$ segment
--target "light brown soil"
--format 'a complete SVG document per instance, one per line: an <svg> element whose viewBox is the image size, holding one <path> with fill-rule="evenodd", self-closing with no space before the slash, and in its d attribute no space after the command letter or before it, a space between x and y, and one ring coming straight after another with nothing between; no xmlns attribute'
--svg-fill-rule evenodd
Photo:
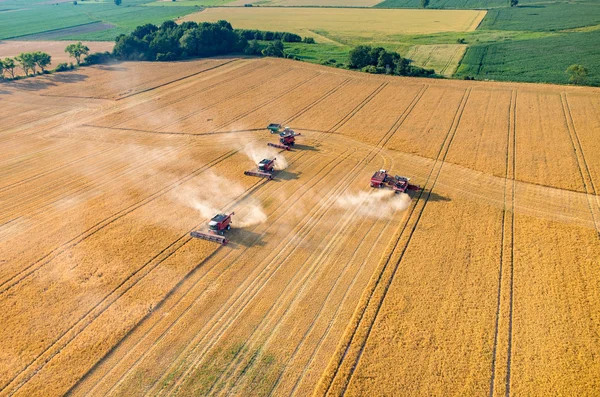
<svg viewBox="0 0 600 397"><path fill-rule="evenodd" d="M397 78L356 73L285 60L228 58L176 63L124 63L5 84L1 87L0 177L0 396L61 395L324 395L591 395L599 389L600 273L598 269L600 217L600 149L595 138L600 129L598 89L541 85ZM412 201L405 209L393 205L403 198L369 188L369 176L381 167L409 177L425 190L411 193ZM189 231L206 227L202 206L235 213L227 247L189 237ZM285 157L289 165L271 181L244 176L243 171L254 167L251 151ZM266 143L277 141L265 128L269 122L281 122L302 133L294 151L269 152ZM259 209L267 219L245 226Z"/></svg>

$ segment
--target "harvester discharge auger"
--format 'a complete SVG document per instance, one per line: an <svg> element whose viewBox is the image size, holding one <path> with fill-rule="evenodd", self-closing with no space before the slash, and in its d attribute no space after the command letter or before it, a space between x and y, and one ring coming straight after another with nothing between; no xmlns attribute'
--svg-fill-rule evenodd
<svg viewBox="0 0 600 397"><path fill-rule="evenodd" d="M209 227L208 232L193 231L189 234L193 237L219 243L223 245L227 244L230 241L223 236L225 232L231 229L231 217L236 213L232 212L233 213L227 214L221 213L216 215L209 221L208 226Z"/></svg>
<svg viewBox="0 0 600 397"><path fill-rule="evenodd" d="M377 188L388 187L393 189L396 194L404 193L408 190L421 190L420 186L409 183L410 178L402 176L397 175L392 177L386 170L380 170L375 172L371 179L370 183L371 187Z"/></svg>
<svg viewBox="0 0 600 397"><path fill-rule="evenodd" d="M264 159L259 162L256 170L244 171L244 175L255 176L263 178L273 179L274 165L276 158L271 159Z"/></svg>
<svg viewBox="0 0 600 397"><path fill-rule="evenodd" d="M290 151L291 147L295 145L295 137L302 134L298 133L287 127L279 135L279 144L271 143L267 143L267 145L273 147Z"/></svg>

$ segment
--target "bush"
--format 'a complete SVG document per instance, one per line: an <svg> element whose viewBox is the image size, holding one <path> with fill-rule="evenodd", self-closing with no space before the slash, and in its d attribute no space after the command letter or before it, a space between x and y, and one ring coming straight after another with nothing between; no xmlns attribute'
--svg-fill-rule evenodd
<svg viewBox="0 0 600 397"><path fill-rule="evenodd" d="M165 54L161 53L157 54L156 59L156 61L160 61L162 62L169 61L173 61L177 59L177 57L174 53L170 52L169 52Z"/></svg>
<svg viewBox="0 0 600 397"><path fill-rule="evenodd" d="M59 63L54 70L56 72L61 72L66 71L70 69L67 63Z"/></svg>
<svg viewBox="0 0 600 397"><path fill-rule="evenodd" d="M369 73L371 73L375 74L380 73L380 69L373 65L369 65L362 68L361 71Z"/></svg>
<svg viewBox="0 0 600 397"><path fill-rule="evenodd" d="M315 44L315 42L314 38L310 37L304 37L303 42L307 44Z"/></svg>
<svg viewBox="0 0 600 397"><path fill-rule="evenodd" d="M99 52L93 53L87 56L84 60L84 64L87 65L101 64L110 62L113 58L112 54L111 53L107 51L108 52Z"/></svg>

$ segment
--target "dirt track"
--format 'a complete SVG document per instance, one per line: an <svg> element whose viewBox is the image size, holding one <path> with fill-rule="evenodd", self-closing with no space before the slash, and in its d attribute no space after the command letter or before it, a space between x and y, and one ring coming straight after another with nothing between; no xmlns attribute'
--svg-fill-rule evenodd
<svg viewBox="0 0 600 397"><path fill-rule="evenodd" d="M600 388L599 334L600 328L600 202L599 89L588 88L396 78L353 73L285 60L229 58L170 64L127 63L26 80L0 87L3 127L0 136L0 305L0 395L120 395L289 394L374 395L400 389L407 395L506 395L589 395ZM270 122L282 122L302 133L295 150L282 153L288 164L271 182L242 175L253 166L252 155L268 153L266 143L276 139L263 128ZM229 247L189 238L189 232L207 223L202 207L236 212ZM382 167L410 177L425 190L411 193L412 203L404 210L399 197L369 188L370 174ZM266 214L266 222L253 222L256 209Z"/></svg>

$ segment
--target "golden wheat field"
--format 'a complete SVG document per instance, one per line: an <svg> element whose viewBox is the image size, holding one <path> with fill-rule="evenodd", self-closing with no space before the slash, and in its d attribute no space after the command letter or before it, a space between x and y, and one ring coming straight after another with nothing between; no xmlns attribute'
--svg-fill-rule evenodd
<svg viewBox="0 0 600 397"><path fill-rule="evenodd" d="M242 7L232 8L222 7L220 8L208 8L202 11L184 16L180 21L213 22L225 19L238 29L259 29L275 31L286 31L323 40L323 36L342 42L355 41L358 37L370 40L392 38L396 35L405 34L431 34L441 32L467 32L475 30L486 15L486 11L470 10L434 10L398 9L317 8L304 7L296 8L274 7Z"/></svg>
<svg viewBox="0 0 600 397"><path fill-rule="evenodd" d="M279 59L217 58L179 63L118 63L19 81L0 86L2 125L0 136L0 396L272 395L593 396L600 388L600 144L600 89L558 86L401 78L369 75ZM203 229L215 212L235 212L227 246L192 238L189 232ZM383 168L408 177L423 190L400 194L368 186L372 172ZM275 121L302 133L291 152L266 146L277 139L264 128ZM243 175L265 157L277 157L274 180Z"/></svg>

